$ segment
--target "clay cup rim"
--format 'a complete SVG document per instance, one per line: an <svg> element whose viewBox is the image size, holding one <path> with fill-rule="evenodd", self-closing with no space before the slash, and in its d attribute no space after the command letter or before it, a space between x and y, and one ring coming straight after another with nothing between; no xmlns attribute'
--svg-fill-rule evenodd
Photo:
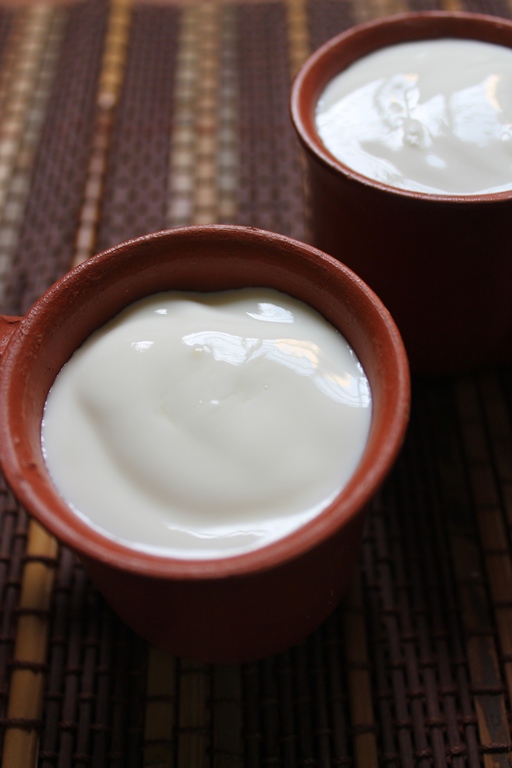
<svg viewBox="0 0 512 768"><path fill-rule="evenodd" d="M134 239L103 252L69 272L42 296L19 324L8 343L0 363L0 418L4 427L0 448L0 460L8 482L18 499L41 524L76 553L120 569L159 579L216 579L250 574L277 566L319 545L362 511L387 474L401 446L408 419L410 388L408 366L404 347L394 321L375 294L346 266L315 248L280 235L243 227L219 225L177 228ZM342 323L344 333L367 371L373 395L374 413L370 436L362 461L348 485L325 511L300 529L274 543L245 554L210 560L182 560L136 551L92 529L71 511L54 487L45 466L40 441L42 412L48 391L59 370L83 340L130 302L160 290L219 290L263 286L283 290L311 304L336 325Z"/></svg>
<svg viewBox="0 0 512 768"><path fill-rule="evenodd" d="M498 44L512 48L512 21L490 15L466 12L436 11L422 11L397 14L360 24L334 37L318 48L306 61L299 70L293 82L290 98L290 109L292 122L304 149L332 173L341 174L352 182L399 197L424 201L430 204L459 206L464 204L477 205L500 202L512 199L512 189L498 192L466 195L447 195L408 190L392 186L363 175L341 162L325 147L316 130L314 113L318 98L330 80L357 60L382 48L400 43L439 38L463 38Z"/></svg>

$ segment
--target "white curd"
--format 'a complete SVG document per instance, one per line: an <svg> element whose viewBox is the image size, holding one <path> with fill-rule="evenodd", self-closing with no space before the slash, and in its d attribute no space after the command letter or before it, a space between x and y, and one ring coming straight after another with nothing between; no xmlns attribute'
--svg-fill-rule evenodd
<svg viewBox="0 0 512 768"><path fill-rule="evenodd" d="M392 186L408 190L448 195L472 195L512 189L512 49L480 41L461 39L439 39L405 43L384 48L362 58L343 71L328 84L317 103L316 122L319 135L328 150L346 165L365 176Z"/></svg>
<svg viewBox="0 0 512 768"><path fill-rule="evenodd" d="M355 355L341 335L318 314L299 301L272 290L250 289L208 294L160 293L135 303L90 337L61 370L47 398L42 429L42 443L45 459L56 486L74 511L93 527L135 549L182 558L213 558L248 551L280 538L310 520L334 498L354 472L364 450L371 421L371 398L368 381Z"/></svg>

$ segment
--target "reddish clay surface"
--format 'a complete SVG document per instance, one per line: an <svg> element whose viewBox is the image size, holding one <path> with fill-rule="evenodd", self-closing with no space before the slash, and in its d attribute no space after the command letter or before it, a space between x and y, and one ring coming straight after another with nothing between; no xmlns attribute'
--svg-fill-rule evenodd
<svg viewBox="0 0 512 768"><path fill-rule="evenodd" d="M0 419L4 426L0 446L0 459L10 486L29 512L60 540L74 549L112 606L130 626L148 640L175 653L209 661L238 661L260 657L284 649L308 635L334 608L345 591L360 550L365 507L387 474L402 443L407 423L410 393L407 361L401 338L390 316L370 289L340 262L308 246L277 235L244 228L219 226L177 229L148 236L111 249L76 268L52 287L22 320L9 318L0 323L5 345L0 367ZM212 291L248 286L267 286L282 290L312 305L346 335L367 371L373 395L374 413L368 446L355 476L331 506L297 532L261 550L220 560L194 561L158 557L134 551L93 531L71 512L54 487L47 472L40 446L41 419L47 393L56 375L75 349L93 332L127 304L154 292L170 289Z"/></svg>
<svg viewBox="0 0 512 768"><path fill-rule="evenodd" d="M310 57L297 76L292 90L291 103L292 119L306 152L310 176L315 245L346 263L373 288L391 312L402 334L413 370L421 373L436 374L468 369L484 364L505 362L512 360L512 272L510 268L512 191L469 197L451 197L399 190L366 178L346 167L326 150L316 132L314 121L315 106L321 92L330 79L357 59L379 48L406 41L444 37L472 38L512 47L512 23L502 18L465 13L425 12L398 15L355 27L331 40Z"/></svg>

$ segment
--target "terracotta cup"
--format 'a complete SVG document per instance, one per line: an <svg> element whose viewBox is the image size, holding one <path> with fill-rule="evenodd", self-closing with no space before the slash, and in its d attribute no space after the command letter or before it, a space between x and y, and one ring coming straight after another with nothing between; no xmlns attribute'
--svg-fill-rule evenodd
<svg viewBox="0 0 512 768"><path fill-rule="evenodd" d="M369 284L390 310L402 334L413 371L430 374L445 373L512 360L512 271L510 267L512 203L512 191L471 196L446 196L401 190L367 178L345 166L325 148L316 131L315 110L320 93L331 79L358 59L378 49L399 43L436 38L468 38L512 47L512 22L494 17L465 13L423 12L392 16L353 28L326 43L309 58L297 75L291 94L291 113L293 122L306 153L310 180L314 244L343 261Z"/></svg>
<svg viewBox="0 0 512 768"><path fill-rule="evenodd" d="M307 636L334 608L345 591L359 553L366 506L388 472L398 452L407 423L409 404L408 365L401 338L391 317L373 292L343 264L314 248L275 234L240 227L214 226L173 229L128 242L90 259L57 282L23 318L2 318L3 351L0 366L0 418L3 428L0 443L0 459L9 484L18 498L41 524L77 553L89 575L121 618L148 641L181 655L211 662L244 661L280 651ZM40 445L41 418L47 393L61 367L88 336L128 304L150 294L164 290L212 291L259 286L271 287L291 294L317 309L348 338L367 373L373 397L372 428L364 455L352 480L329 507L301 529L260 550L216 560L183 560L138 552L102 535L77 517L58 494L47 472Z"/></svg>

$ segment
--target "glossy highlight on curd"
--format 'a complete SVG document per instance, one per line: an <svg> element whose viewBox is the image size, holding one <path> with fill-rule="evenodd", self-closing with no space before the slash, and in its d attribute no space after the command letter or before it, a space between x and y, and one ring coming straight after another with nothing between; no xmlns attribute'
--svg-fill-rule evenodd
<svg viewBox="0 0 512 768"><path fill-rule="evenodd" d="M55 485L72 510L92 527L134 549L185 559L207 559L239 554L266 545L292 532L323 510L349 481L363 454L371 423L371 393L366 375L349 344L322 316L301 302L271 289L245 289L208 294L158 293L131 305L90 337L60 371L47 398L42 427L43 454Z"/></svg>
<svg viewBox="0 0 512 768"><path fill-rule="evenodd" d="M400 189L439 195L482 195L512 189L512 48L476 40L442 38L396 44L380 49L355 62L330 81L319 98L316 110L317 131L326 148L345 165L366 177Z"/></svg>

